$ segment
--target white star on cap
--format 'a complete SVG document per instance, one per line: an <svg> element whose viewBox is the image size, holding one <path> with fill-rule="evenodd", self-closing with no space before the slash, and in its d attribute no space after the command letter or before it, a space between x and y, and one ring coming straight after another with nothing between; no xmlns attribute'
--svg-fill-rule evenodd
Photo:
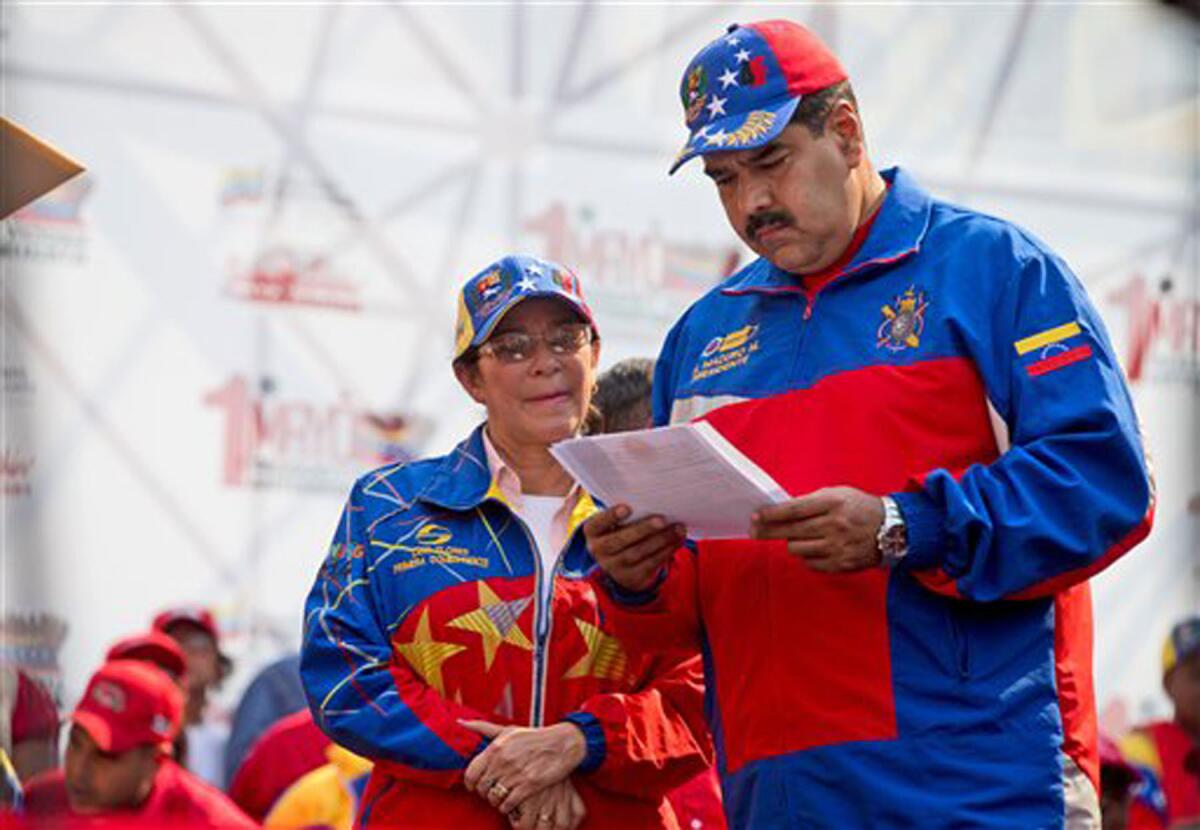
<svg viewBox="0 0 1200 830"><path fill-rule="evenodd" d="M740 42L736 36L732 35L724 39L726 43L731 46L736 46L740 44Z"/></svg>
<svg viewBox="0 0 1200 830"><path fill-rule="evenodd" d="M540 277L544 274L543 269L539 266L535 264L530 264L525 269L527 273Z"/></svg>
<svg viewBox="0 0 1200 830"><path fill-rule="evenodd" d="M709 127L706 125L697 129L691 139L692 143L698 142L701 139L707 137Z"/></svg>
<svg viewBox="0 0 1200 830"><path fill-rule="evenodd" d="M735 56L739 64L743 62L749 61L751 55L747 50L743 49L737 52Z"/></svg>
<svg viewBox="0 0 1200 830"><path fill-rule="evenodd" d="M710 117L715 117L718 115L726 115L724 105L728 99L719 97L714 95L713 100L705 107L709 110Z"/></svg>
<svg viewBox="0 0 1200 830"><path fill-rule="evenodd" d="M730 86L739 86L736 75L736 74L732 68L728 68L725 73L721 75L719 79L722 85L722 89L726 89Z"/></svg>
<svg viewBox="0 0 1200 830"><path fill-rule="evenodd" d="M527 276L517 283L515 287L522 292L532 291L537 285Z"/></svg>
<svg viewBox="0 0 1200 830"><path fill-rule="evenodd" d="M722 129L706 137L706 144L710 145L723 143L726 137L726 133Z"/></svg>

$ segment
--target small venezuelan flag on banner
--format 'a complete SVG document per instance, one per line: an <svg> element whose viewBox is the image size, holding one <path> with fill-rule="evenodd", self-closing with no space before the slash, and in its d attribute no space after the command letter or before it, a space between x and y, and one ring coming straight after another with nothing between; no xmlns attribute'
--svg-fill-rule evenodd
<svg viewBox="0 0 1200 830"><path fill-rule="evenodd" d="M1077 322L1073 321L1040 332L1015 342L1014 347L1018 355L1023 356L1036 350L1040 350L1040 358L1025 366L1026 373L1033 378L1086 359L1093 355L1092 347L1086 344L1070 347L1063 342L1082 334L1082 330Z"/></svg>

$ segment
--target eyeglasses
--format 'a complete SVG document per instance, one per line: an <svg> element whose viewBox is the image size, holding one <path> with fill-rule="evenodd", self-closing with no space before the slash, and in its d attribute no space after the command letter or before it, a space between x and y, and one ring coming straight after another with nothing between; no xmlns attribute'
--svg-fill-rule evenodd
<svg viewBox="0 0 1200 830"><path fill-rule="evenodd" d="M580 322L561 324L542 334L534 334L518 331L512 331L495 334L478 347L479 354L490 354L502 363L513 364L525 361L532 357L539 342L544 342L552 354L562 356L574 354L592 342L592 330L590 324Z"/></svg>

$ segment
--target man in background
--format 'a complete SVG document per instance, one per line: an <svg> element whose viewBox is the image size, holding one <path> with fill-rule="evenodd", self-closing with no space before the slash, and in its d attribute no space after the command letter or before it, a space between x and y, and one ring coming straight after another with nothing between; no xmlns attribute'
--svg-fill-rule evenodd
<svg viewBox="0 0 1200 830"><path fill-rule="evenodd" d="M1130 810L1129 830L1172 830L1200 825L1200 616L1191 616L1173 626L1163 646L1162 679L1164 689L1173 706L1174 714L1172 720L1149 723L1135 729L1121 740L1123 755L1136 766L1142 777L1137 796Z"/></svg>
<svg viewBox="0 0 1200 830"><path fill-rule="evenodd" d="M174 639L187 657L187 695L183 721L186 734L187 756L185 760L188 769L218 787L225 787L224 756L228 733L227 725L214 722L206 716L211 695L218 691L232 671L232 661L221 649L220 634L213 614L206 608L183 606L164 610L153 619L152 628Z"/></svg>
<svg viewBox="0 0 1200 830"><path fill-rule="evenodd" d="M115 660L106 663L93 675L71 718L71 729L63 768L31 781L25 793L25 813L36 822L69 822L72 826L105 825L130 826L244 828L255 826L225 795L176 764L171 757L173 741L182 724L183 694L173 679L155 665L141 660Z"/></svg>
<svg viewBox="0 0 1200 830"><path fill-rule="evenodd" d="M617 363L598 378L592 401L593 412L589 413L587 434L622 432L650 428L653 424L651 394L654 366L654 360L647 358L628 358Z"/></svg>

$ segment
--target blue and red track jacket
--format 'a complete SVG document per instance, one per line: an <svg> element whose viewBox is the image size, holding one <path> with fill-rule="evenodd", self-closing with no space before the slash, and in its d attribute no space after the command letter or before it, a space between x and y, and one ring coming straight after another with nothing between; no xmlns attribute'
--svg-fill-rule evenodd
<svg viewBox="0 0 1200 830"><path fill-rule="evenodd" d="M462 771L487 742L458 722L464 718L536 726L567 720L579 725L586 737L587 756L572 779L589 811L585 827L672 828L677 825L663 795L705 769L711 753L703 720L702 668L696 651L665 650L655 655L637 655L614 635L601 613L591 573L595 568L578 525L597 509L586 493L576 504L549 604L537 589L541 562L528 531L490 477L480 428L445 457L379 469L361 478L353 488L334 539L306 604L301 675L317 723L335 742L376 763L360 808L363 826L508 828L508 819L462 786Z"/></svg>
<svg viewBox="0 0 1200 830"><path fill-rule="evenodd" d="M795 278L758 259L695 303L667 336L654 379L657 424L705 418L795 496L839 484L895 497L908 523L910 554L900 567L830 575L813 572L779 542L700 542L697 553L679 552L658 592L630 597L610 587L622 628L649 643L699 639L705 655L709 716L732 827L1057 827L1071 809L1096 814L1097 750L1091 667L1092 631L1088 578L1136 544L1150 529L1154 499L1131 399L1101 323L1067 266L1035 239L1008 223L931 199L903 171L885 171L890 188L869 235L841 276L810 297Z"/></svg>

